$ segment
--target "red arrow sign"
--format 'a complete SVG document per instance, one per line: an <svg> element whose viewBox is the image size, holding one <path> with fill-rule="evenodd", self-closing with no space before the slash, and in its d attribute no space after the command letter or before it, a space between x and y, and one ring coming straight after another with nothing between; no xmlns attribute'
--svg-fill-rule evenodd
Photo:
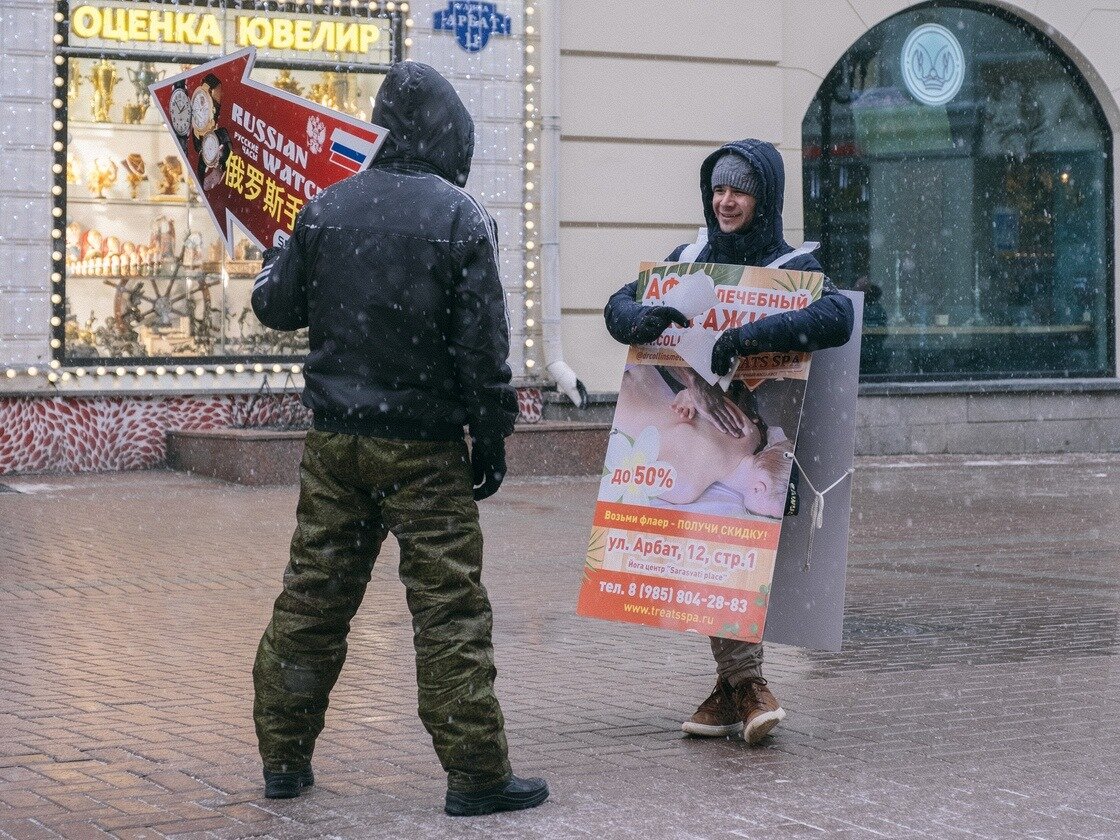
<svg viewBox="0 0 1120 840"><path fill-rule="evenodd" d="M261 248L282 244L291 233L299 209L323 189L368 167L386 137L387 130L250 79L256 53L252 46L149 86L166 124L176 138L194 187L203 197L232 257L234 222Z"/></svg>

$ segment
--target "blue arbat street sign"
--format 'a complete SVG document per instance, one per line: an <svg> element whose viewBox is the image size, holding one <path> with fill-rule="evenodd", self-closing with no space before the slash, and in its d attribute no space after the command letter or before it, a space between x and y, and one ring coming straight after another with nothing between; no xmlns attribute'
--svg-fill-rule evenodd
<svg viewBox="0 0 1120 840"><path fill-rule="evenodd" d="M470 0L449 0L447 9L434 12L433 21L433 28L438 31L454 32L457 40L462 48L472 53L481 51L487 44L491 35L511 35L511 18L499 12L495 3Z"/></svg>

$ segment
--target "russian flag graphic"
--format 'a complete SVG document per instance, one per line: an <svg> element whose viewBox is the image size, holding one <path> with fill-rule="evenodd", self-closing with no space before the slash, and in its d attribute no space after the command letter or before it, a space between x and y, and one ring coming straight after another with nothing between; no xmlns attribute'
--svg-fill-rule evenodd
<svg viewBox="0 0 1120 840"><path fill-rule="evenodd" d="M360 172L373 154L374 144L339 128L334 128L331 135L329 160L352 173Z"/></svg>

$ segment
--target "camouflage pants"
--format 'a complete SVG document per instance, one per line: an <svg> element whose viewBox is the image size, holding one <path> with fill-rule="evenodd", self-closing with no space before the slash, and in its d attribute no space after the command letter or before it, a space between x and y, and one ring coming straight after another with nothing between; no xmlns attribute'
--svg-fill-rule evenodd
<svg viewBox="0 0 1120 840"><path fill-rule="evenodd" d="M732 639L710 637L713 656L716 660L718 676L736 687L753 678L761 677L761 669L763 658L763 643L753 643Z"/></svg>
<svg viewBox="0 0 1120 840"><path fill-rule="evenodd" d="M310 431L301 464L301 485L296 527L281 594L259 646L253 672L255 688L254 718L264 767L269 770L299 770L310 764L316 738L323 728L329 696L345 660L350 622L360 605L383 539L391 531L400 545L400 572L413 622L420 715L453 790L472 791L505 781L510 775L503 716L492 686L496 675L491 641L492 615L486 591L480 582L483 545L464 442L403 441Z"/></svg>

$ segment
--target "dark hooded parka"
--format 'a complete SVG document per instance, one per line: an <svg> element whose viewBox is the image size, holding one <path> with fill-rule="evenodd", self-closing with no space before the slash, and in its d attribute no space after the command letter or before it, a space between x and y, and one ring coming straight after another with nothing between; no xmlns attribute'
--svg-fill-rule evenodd
<svg viewBox="0 0 1120 840"><path fill-rule="evenodd" d="M281 330L309 326L310 352L305 365L304 402L313 409L315 429L308 434L300 470L300 493L289 565L254 664L254 718L265 772L309 771L316 738L324 727L330 692L343 666L351 622L361 603L383 540L391 531L400 549L399 573L413 620L419 713L448 777L449 790L470 792L505 783L511 776L502 713L493 689L492 611L481 578L483 544L471 479L477 454L512 431L517 405L506 360L509 342L492 219L459 187L466 182L473 145L473 123L450 84L428 66L407 61L392 66L379 93L372 118L391 132L372 167L326 190L302 209L288 244L268 262L253 293L253 309L264 324ZM464 424L477 440L468 465Z"/></svg>
<svg viewBox="0 0 1120 840"><path fill-rule="evenodd" d="M480 204L462 189L468 178L474 143L474 123L450 83L425 64L404 61L391 68L380 90L372 120L390 131L371 168L325 190L301 210L291 238L260 274L251 299L254 311L264 325L285 331L309 326L310 351L304 367L304 403L313 411L316 430L399 439L460 440L467 424L474 438L499 439L511 433L518 409L507 362L509 340L503 290L499 280L496 225Z"/></svg>
<svg viewBox="0 0 1120 840"><path fill-rule="evenodd" d="M726 144L707 157L701 165L700 184L708 241L694 262L764 266L795 249L784 240L782 216L785 184L784 167L780 153L771 143L747 139ZM851 302L825 277L821 298L802 310L771 315L740 328L743 333L742 345L754 352L777 351L813 351L844 344L850 338L854 315ZM752 221L744 230L728 233L721 232L713 207L712 171L720 157L732 153L745 158L758 174L762 186ZM636 285L634 281L621 288L609 300L604 312L608 331L618 341L627 344L644 308L635 301ZM813 254L804 254L792 259L783 267L800 271L823 271ZM682 244L669 255L667 261L676 261L688 244Z"/></svg>

